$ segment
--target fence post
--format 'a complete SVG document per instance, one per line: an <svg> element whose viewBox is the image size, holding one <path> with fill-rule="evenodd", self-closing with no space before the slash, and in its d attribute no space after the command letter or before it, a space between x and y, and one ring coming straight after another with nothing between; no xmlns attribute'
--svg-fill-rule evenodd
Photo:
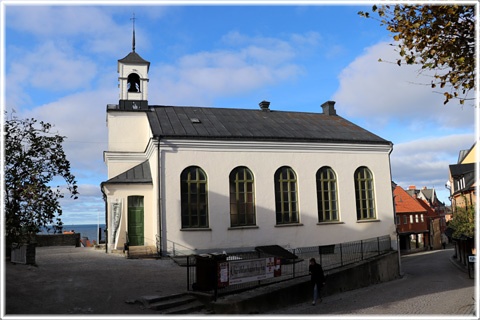
<svg viewBox="0 0 480 320"><path fill-rule="evenodd" d="M341 266L343 266L343 256L342 243L340 243L340 252L341 262Z"/></svg>
<svg viewBox="0 0 480 320"><path fill-rule="evenodd" d="M296 249L293 249L294 258L293 259L293 278L295 278L295 262L296 254L295 256L296 252Z"/></svg>
<svg viewBox="0 0 480 320"><path fill-rule="evenodd" d="M191 290L190 289L190 263L189 265L190 256L187 256L187 291Z"/></svg>
<svg viewBox="0 0 480 320"><path fill-rule="evenodd" d="M320 252L320 264L323 265L322 252L323 251L322 248L319 247L319 252L320 250L319 254Z"/></svg>
<svg viewBox="0 0 480 320"><path fill-rule="evenodd" d="M214 283L214 297L213 301L216 301L218 296L218 267L219 263L218 261L215 263L216 267L215 272Z"/></svg>
<svg viewBox="0 0 480 320"><path fill-rule="evenodd" d="M377 243L378 251L378 255L380 255L380 244L379 237L377 237Z"/></svg>
<svg viewBox="0 0 480 320"><path fill-rule="evenodd" d="M361 259L363 262L363 240L361 240Z"/></svg>

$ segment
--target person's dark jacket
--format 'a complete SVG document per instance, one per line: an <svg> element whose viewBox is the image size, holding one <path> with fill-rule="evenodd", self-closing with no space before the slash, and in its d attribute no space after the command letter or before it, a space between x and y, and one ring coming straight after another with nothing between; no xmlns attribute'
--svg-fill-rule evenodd
<svg viewBox="0 0 480 320"><path fill-rule="evenodd" d="M310 265L309 268L309 272L311 275L311 280L312 284L317 284L318 287L322 287L325 282L325 276L322 268L320 264L315 263L314 265Z"/></svg>

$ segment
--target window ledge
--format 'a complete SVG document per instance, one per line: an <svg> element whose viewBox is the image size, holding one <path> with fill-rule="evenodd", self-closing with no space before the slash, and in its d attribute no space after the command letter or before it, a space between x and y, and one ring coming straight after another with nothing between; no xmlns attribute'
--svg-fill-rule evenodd
<svg viewBox="0 0 480 320"><path fill-rule="evenodd" d="M345 224L345 222L341 221L330 221L326 222L318 222L317 225L324 225L339 224Z"/></svg>
<svg viewBox="0 0 480 320"><path fill-rule="evenodd" d="M252 226L241 226L229 227L228 230L233 230L250 229L258 229L259 227L255 225L250 225Z"/></svg>
<svg viewBox="0 0 480 320"><path fill-rule="evenodd" d="M289 224L276 224L275 227L294 227L303 226L303 223L293 223Z"/></svg>
<svg viewBox="0 0 480 320"><path fill-rule="evenodd" d="M210 228L184 228L180 229L180 231L212 231L212 229Z"/></svg>
<svg viewBox="0 0 480 320"><path fill-rule="evenodd" d="M357 223L364 223L375 222L379 222L382 220L376 219L368 219L364 220L357 220Z"/></svg>

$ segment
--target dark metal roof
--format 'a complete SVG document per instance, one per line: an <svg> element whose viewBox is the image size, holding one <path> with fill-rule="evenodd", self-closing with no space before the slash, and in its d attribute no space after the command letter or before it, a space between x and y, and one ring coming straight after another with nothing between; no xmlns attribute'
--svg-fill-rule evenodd
<svg viewBox="0 0 480 320"><path fill-rule="evenodd" d="M474 172L475 170L475 164L473 163L470 163L466 164L461 164L449 165L450 173L452 177L454 177L466 174L467 173Z"/></svg>
<svg viewBox="0 0 480 320"><path fill-rule="evenodd" d="M289 251L282 247L278 245L269 245L265 246L261 246L255 247L255 250L270 256L283 258L286 259L298 259L298 257Z"/></svg>
<svg viewBox="0 0 480 320"><path fill-rule="evenodd" d="M122 59L119 59L118 62L128 63L141 64L147 64L147 70L149 69L150 63L150 62L145 60L139 55L136 52L132 51L127 56Z"/></svg>
<svg viewBox="0 0 480 320"><path fill-rule="evenodd" d="M211 139L277 141L294 141L354 143L368 143L389 145L392 143L336 115L326 115L322 113L312 113L242 109L194 107L159 106L149 106L148 119L154 136L164 138L178 138L197 139L204 138Z"/></svg>
<svg viewBox="0 0 480 320"><path fill-rule="evenodd" d="M463 180L464 188L459 189L455 188L455 192L454 195L468 191L473 190L476 182L475 173L475 163L467 163L469 164L464 164L450 165L449 167L451 176L453 177L453 182L456 186L459 180Z"/></svg>
<svg viewBox="0 0 480 320"><path fill-rule="evenodd" d="M150 168L148 161L146 161L124 172L119 175L112 178L105 182L111 184L129 184L133 183L142 184L152 184L152 180Z"/></svg>

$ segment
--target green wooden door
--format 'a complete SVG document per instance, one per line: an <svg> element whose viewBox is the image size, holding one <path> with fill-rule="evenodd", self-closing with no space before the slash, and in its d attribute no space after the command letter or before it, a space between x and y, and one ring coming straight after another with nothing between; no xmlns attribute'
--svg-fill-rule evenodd
<svg viewBox="0 0 480 320"><path fill-rule="evenodd" d="M143 197L137 196L128 197L128 232L129 242L130 246L140 246L144 245L144 214Z"/></svg>

